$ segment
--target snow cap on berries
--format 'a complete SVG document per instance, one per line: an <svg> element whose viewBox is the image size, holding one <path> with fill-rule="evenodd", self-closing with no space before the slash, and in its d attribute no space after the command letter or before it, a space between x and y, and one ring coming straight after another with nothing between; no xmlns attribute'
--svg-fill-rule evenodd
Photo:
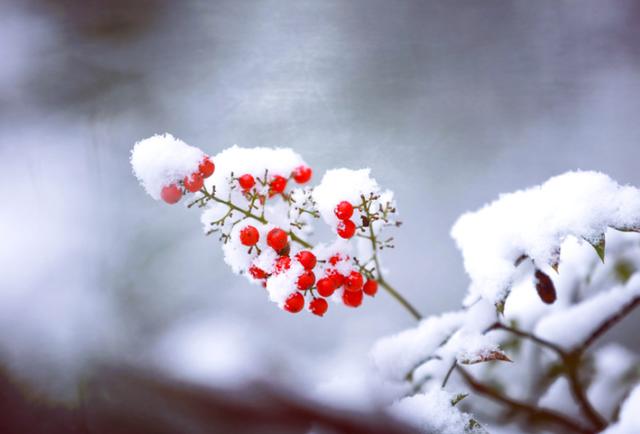
<svg viewBox="0 0 640 434"><path fill-rule="evenodd" d="M138 142L133 147L130 160L134 174L149 195L156 200L161 199L161 192L164 187L182 180L193 173L198 171L198 166L205 156L204 152L198 148L189 145L167 133L160 135L158 134Z"/></svg>
<svg viewBox="0 0 640 434"><path fill-rule="evenodd" d="M330 170L325 173L320 184L313 191L313 198L316 203L321 216L326 223L333 227L337 226L338 220L334 213L335 208L338 203L345 201L351 203L354 207L360 204L362 195L367 197L372 193L378 193L380 189L375 179L370 177L370 169L351 170L342 168Z"/></svg>
<svg viewBox="0 0 640 434"><path fill-rule="evenodd" d="M289 148L268 148L264 147L244 148L235 145L222 151L213 157L216 164L216 172L204 182L208 189L215 185L217 194L222 197L226 197L229 193L230 188L234 183L230 182L232 175L237 178L249 173L257 180L263 178L266 170L270 179L277 175L287 178L297 166L306 164L300 155ZM241 195L241 189L237 192Z"/></svg>

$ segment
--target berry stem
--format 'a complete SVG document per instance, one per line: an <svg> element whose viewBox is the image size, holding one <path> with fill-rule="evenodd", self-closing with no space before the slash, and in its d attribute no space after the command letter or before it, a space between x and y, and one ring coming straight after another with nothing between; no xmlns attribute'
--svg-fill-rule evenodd
<svg viewBox="0 0 640 434"><path fill-rule="evenodd" d="M372 259L375 265L375 271L377 275L375 280L417 320L421 320L423 317L416 308L385 280L382 274L378 254L378 241L375 233L373 229L373 221L375 220L370 211L370 202L367 202L366 198L362 195L362 209L364 212L369 223L368 226L369 235L367 238L371 240L373 253Z"/></svg>
<svg viewBox="0 0 640 434"><path fill-rule="evenodd" d="M219 199L221 198L216 197L214 193L210 193L204 186L201 191L205 198L226 205L230 210L234 210L239 212L247 218L251 218L264 224L268 224L268 222L264 216L264 213L260 216L253 214L250 210L246 210L236 205L229 200ZM308 242L301 238L292 231L290 230L288 233L292 240L296 242L304 247L310 249L314 247ZM250 206L251 208L253 205L253 201Z"/></svg>

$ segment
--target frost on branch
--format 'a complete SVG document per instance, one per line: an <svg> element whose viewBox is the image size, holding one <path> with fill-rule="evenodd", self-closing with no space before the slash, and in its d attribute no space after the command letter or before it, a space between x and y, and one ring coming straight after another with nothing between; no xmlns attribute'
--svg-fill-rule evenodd
<svg viewBox="0 0 640 434"><path fill-rule="evenodd" d="M351 307L361 306L364 295L375 296L379 282L388 287L381 275L379 251L393 246L393 238L381 238L384 227L400 225L395 219L396 210L392 191L382 191L367 169L360 170L338 169L329 171L315 189L307 186L312 177L312 170L297 153L287 148L243 148L234 145L211 158L167 134L143 140L134 146L131 160L134 171L150 194L170 204L177 203L184 195L188 200L188 206L200 208L205 234L216 235L222 243L225 261L234 273L244 275L249 281L265 288L269 299L283 309L295 313L306 307L320 317L328 310L328 300ZM314 225L321 217L335 235L325 243L312 244L309 238L314 235Z"/></svg>
<svg viewBox="0 0 640 434"><path fill-rule="evenodd" d="M605 175L591 172L571 172L551 179L538 187L506 195L476 212L463 215L451 232L462 252L471 283L463 309L425 319L417 327L379 341L373 351L374 363L387 380L409 382L411 395L427 394L444 389L457 393L479 394L499 404L491 407L479 406L474 398L463 402L465 409L481 411L490 421L517 423L529 429L551 430L557 432L599 432L617 420L617 410L638 378L638 355L619 345L610 344L595 351L592 357L586 352L640 303L640 235L636 233L640 228L640 191L633 187L620 186ZM640 432L628 429L621 412L620 432ZM456 318L443 328L444 318Z"/></svg>
<svg viewBox="0 0 640 434"><path fill-rule="evenodd" d="M197 148L189 145L167 133L160 135L156 135L140 141L135 144L131 154L131 162L134 173L147 193L154 199L159 200L164 187L174 184L195 172L205 156L204 152Z"/></svg>
<svg viewBox="0 0 640 434"><path fill-rule="evenodd" d="M640 386L636 386L622 406L619 419L616 423L603 432L603 434L634 434L640 432Z"/></svg>
<svg viewBox="0 0 640 434"><path fill-rule="evenodd" d="M609 318L613 316L640 295L640 274L636 274L624 285L619 285L595 295L566 309L553 312L540 319L535 328L535 333L540 337L551 341L567 349L575 348L587 339L597 327Z"/></svg>
<svg viewBox="0 0 640 434"><path fill-rule="evenodd" d="M482 434L487 432L469 414L459 411L453 404L461 398L441 390L433 390L427 393L404 398L393 404L390 409L391 414L413 425L422 432L428 433L449 434Z"/></svg>
<svg viewBox="0 0 640 434"><path fill-rule="evenodd" d="M518 259L525 256L533 260L538 267L555 266L561 254L561 244L567 237L572 236L598 246L603 240L608 227L626 230L640 230L640 191L633 187L619 185L604 174L593 172L570 172L552 178L540 186L503 195L496 201L475 212L464 214L453 227L452 235L463 254L465 268L471 278L470 292L472 296L481 296L498 304L504 301L516 277Z"/></svg>

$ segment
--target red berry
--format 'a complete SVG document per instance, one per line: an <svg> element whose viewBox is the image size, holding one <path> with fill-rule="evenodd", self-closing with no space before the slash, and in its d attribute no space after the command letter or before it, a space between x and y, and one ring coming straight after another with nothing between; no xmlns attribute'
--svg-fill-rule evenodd
<svg viewBox="0 0 640 434"><path fill-rule="evenodd" d="M353 307L357 307L361 305L363 298L363 292L361 291L354 292L348 291L343 291L342 298L343 302L346 306Z"/></svg>
<svg viewBox="0 0 640 434"><path fill-rule="evenodd" d="M335 288L338 288L342 286L344 282L345 278L345 276L340 273L336 270L330 270L326 273L327 277L331 279L335 286Z"/></svg>
<svg viewBox="0 0 640 434"><path fill-rule="evenodd" d="M328 304L326 300L321 298L314 298L310 303L309 307L311 312L316 315L322 317L326 312L328 308Z"/></svg>
<svg viewBox="0 0 640 434"><path fill-rule="evenodd" d="M335 266L339 261L343 259L339 253L332 256L328 259L328 261L330 264Z"/></svg>
<svg viewBox="0 0 640 434"><path fill-rule="evenodd" d="M305 271L304 273L300 275L297 281L297 285L298 289L303 290L305 290L311 288L315 282L315 274L311 271Z"/></svg>
<svg viewBox="0 0 640 434"><path fill-rule="evenodd" d="M299 184L303 184L307 182L311 179L312 175L312 169L306 166L299 166L294 169L294 170L292 174L293 175L293 179Z"/></svg>
<svg viewBox="0 0 640 434"><path fill-rule="evenodd" d="M288 296L285 302L284 306L285 310L286 310L292 313L298 313L303 309L305 301L303 296L300 292L296 292Z"/></svg>
<svg viewBox="0 0 640 434"><path fill-rule="evenodd" d="M253 176L250 174L243 174L238 180L239 184L243 190L248 190L252 188L255 184L255 180Z"/></svg>
<svg viewBox="0 0 640 434"><path fill-rule="evenodd" d="M184 178L183 182L185 189L192 193L199 191L202 187L204 182L202 175L198 172Z"/></svg>
<svg viewBox="0 0 640 434"><path fill-rule="evenodd" d="M248 225L240 231L240 240L243 245L248 246L252 246L256 244L259 240L259 232L254 226Z"/></svg>
<svg viewBox="0 0 640 434"><path fill-rule="evenodd" d="M213 174L215 170L215 165L211 159L207 156L205 156L205 157L199 165L199 171L203 178L207 178Z"/></svg>
<svg viewBox="0 0 640 434"><path fill-rule="evenodd" d="M278 252L285 248L288 242L288 237L287 233L283 230L279 228L275 228L270 230L267 236L267 244L271 247Z"/></svg>
<svg viewBox="0 0 640 434"><path fill-rule="evenodd" d="M274 195L279 193L283 193L285 191L287 183L287 179L279 175L275 175L271 181L270 184L270 195Z"/></svg>
<svg viewBox="0 0 640 434"><path fill-rule="evenodd" d="M370 279L368 280L367 280L363 287L363 292L367 295L373 297L377 293L378 287L378 283L376 280Z"/></svg>
<svg viewBox="0 0 640 434"><path fill-rule="evenodd" d="M266 272L258 267L254 265L252 265L248 270L251 276L256 279L264 279L268 277Z"/></svg>
<svg viewBox="0 0 640 434"><path fill-rule="evenodd" d="M181 198L182 194L181 190L178 188L176 184L171 184L162 188L161 197L166 203L170 204L174 204L178 202Z"/></svg>
<svg viewBox="0 0 640 434"><path fill-rule="evenodd" d="M316 285L318 294L324 297L329 297L335 292L336 286L334 282L331 278L326 277L319 280Z"/></svg>
<svg viewBox="0 0 640 434"><path fill-rule="evenodd" d="M350 218L353 214L353 207L350 203L346 201L342 201L335 207L334 212L337 218L341 220L346 220Z"/></svg>
<svg viewBox="0 0 640 434"><path fill-rule="evenodd" d="M339 236L345 239L350 239L355 234L356 228L355 224L350 220L344 220L339 222L337 229L337 232Z"/></svg>
<svg viewBox="0 0 640 434"><path fill-rule="evenodd" d="M345 290L351 292L357 292L362 290L363 286L363 278L360 273L356 271L352 271L346 278L344 284Z"/></svg>
<svg viewBox="0 0 640 434"><path fill-rule="evenodd" d="M274 268L275 270L275 274L279 274L283 272L284 271L289 269L291 264L291 260L289 256L281 256L276 259Z"/></svg>
<svg viewBox="0 0 640 434"><path fill-rule="evenodd" d="M315 255L311 252L307 250L304 250L299 252L296 256L296 258L300 263L306 270L310 270L314 268L317 262Z"/></svg>

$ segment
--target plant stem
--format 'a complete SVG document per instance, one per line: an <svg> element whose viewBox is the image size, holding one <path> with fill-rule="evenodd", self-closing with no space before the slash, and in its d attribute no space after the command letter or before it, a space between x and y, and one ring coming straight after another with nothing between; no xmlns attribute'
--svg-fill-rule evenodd
<svg viewBox="0 0 640 434"><path fill-rule="evenodd" d="M384 280L378 270L378 276L377 280L380 285L397 301L418 321L422 319L422 316L413 305L409 302L396 290Z"/></svg>
<svg viewBox="0 0 640 434"><path fill-rule="evenodd" d="M533 406L525 402L519 401L502 394L496 390L476 381L467 371L459 366L457 366L457 370L460 374L468 386L476 392L490 399L505 405L509 408L526 414L533 418L537 418L564 428L564 429L573 432L583 434L592 434L598 431L586 428L561 414L554 411Z"/></svg>
<svg viewBox="0 0 640 434"><path fill-rule="evenodd" d="M518 336L532 341L543 347L550 349L556 353L562 361L565 369L564 373L569 383L573 395L581 410L584 414L598 431L603 429L606 425L606 421L591 404L579 379L579 372L581 352L574 352L568 353L558 346L531 333L520 330L503 324L498 322L491 326L487 331L498 329L506 331Z"/></svg>
<svg viewBox="0 0 640 434"><path fill-rule="evenodd" d="M575 353L580 354L584 352L590 346L601 336L604 334L616 324L623 319L635 309L640 303L640 296L637 296L621 308L617 313L603 321L589 336L583 343L574 350Z"/></svg>
<svg viewBox="0 0 640 434"><path fill-rule="evenodd" d="M373 219L369 209L370 203L366 202L366 197L362 196L362 207L366 215L368 222L369 238L372 244L373 258L377 275L377 282L418 321L423 318L416 308L388 283L383 277L377 252L378 250L378 242L373 227Z"/></svg>

